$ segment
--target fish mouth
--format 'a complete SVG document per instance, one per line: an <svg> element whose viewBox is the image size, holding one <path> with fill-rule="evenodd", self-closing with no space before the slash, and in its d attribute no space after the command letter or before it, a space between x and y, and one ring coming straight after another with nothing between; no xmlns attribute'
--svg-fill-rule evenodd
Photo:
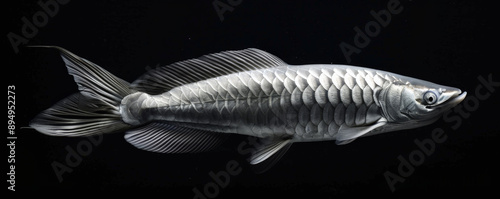
<svg viewBox="0 0 500 199"><path fill-rule="evenodd" d="M450 99L445 103L447 104L451 104L456 105L463 101L465 98L467 94L467 92L466 91L462 92L464 93L458 94L458 96L455 96Z"/></svg>
<svg viewBox="0 0 500 199"><path fill-rule="evenodd" d="M466 91L462 92L459 90L448 93L443 93L445 97L449 98L444 102L437 105L429 105L425 107L428 109L444 109L446 110L455 106L464 100L467 94L467 92Z"/></svg>

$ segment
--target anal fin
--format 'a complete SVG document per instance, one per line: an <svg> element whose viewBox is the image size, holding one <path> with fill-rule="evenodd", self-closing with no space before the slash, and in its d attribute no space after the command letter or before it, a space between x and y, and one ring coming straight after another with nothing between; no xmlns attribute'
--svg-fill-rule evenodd
<svg viewBox="0 0 500 199"><path fill-rule="evenodd" d="M138 148L143 150L161 153L194 153L208 151L215 148L223 142L228 135L224 133L213 132L178 126L166 123L156 122L158 123L152 123L126 132L124 136L127 142Z"/></svg>

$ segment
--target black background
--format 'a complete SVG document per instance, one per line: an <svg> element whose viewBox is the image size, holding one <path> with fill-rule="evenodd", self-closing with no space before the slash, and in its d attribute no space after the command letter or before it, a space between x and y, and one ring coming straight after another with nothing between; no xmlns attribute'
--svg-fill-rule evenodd
<svg viewBox="0 0 500 199"><path fill-rule="evenodd" d="M229 185L218 192L217 198L248 198L274 196L285 198L301 197L330 198L362 194L374 195L457 194L468 192L478 194L495 192L499 181L498 144L499 140L498 113L499 88L464 119L456 131L450 127L456 123L446 122L442 119L431 125L416 129L390 133L359 139L348 145L338 146L331 142L295 143L280 162L264 174L254 174L243 157L234 149L246 138L238 137L230 139L223 148L209 153L182 155L158 154L139 150L125 142L121 133L104 136L101 144L92 148L92 152L70 173L63 174L63 181L59 182L51 166L54 161L65 163L66 147L75 148L84 138L49 137L29 129L23 129L36 114L78 90L57 52L51 49L21 47L16 54L5 36L2 44L4 48L6 84L16 86L16 121L18 139L16 143L16 191L21 192L34 191L51 193L136 192L150 193L162 191L167 198L194 198L193 187L203 190L203 186L212 180L207 173L224 170L227 162L233 159L240 164L242 171L239 175L231 177ZM49 17L48 21L27 44L58 45L94 62L119 77L130 82L151 68L215 52L253 47L267 51L292 64L327 63L347 64L339 45L342 41L353 45L354 26L364 29L366 23L374 20L369 11L387 9L387 1L255 1L243 0L233 11L224 13L224 21L220 21L211 1L73 1L60 6L56 16ZM494 80L500 81L496 48L493 43L498 37L495 5L485 1L466 1L454 0L436 1L400 0L403 12L392 16L391 22L358 54L352 54L350 64L389 71L459 88L474 96L475 88L479 85L478 76L492 75ZM400 155L406 157L417 148L413 140L430 138L432 130L439 127L443 129L448 137L445 142L436 146L436 150L402 183L396 184L396 191L392 194L383 173L389 171L397 174ZM4 36L11 32L21 35L22 17L30 18L41 9L35 1L15 1L4 7Z"/></svg>

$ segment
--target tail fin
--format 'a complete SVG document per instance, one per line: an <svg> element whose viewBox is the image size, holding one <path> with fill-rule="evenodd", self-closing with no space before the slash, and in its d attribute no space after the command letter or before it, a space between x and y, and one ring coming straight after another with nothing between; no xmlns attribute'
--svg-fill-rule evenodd
<svg viewBox="0 0 500 199"><path fill-rule="evenodd" d="M30 126L42 133L54 136L87 136L102 133L107 133L126 130L132 127L128 124L124 123L121 118L119 107L122 99L133 92L129 87L129 83L113 75L99 66L68 51L60 47L52 46L32 46L35 47L41 47L54 48L59 50L68 70L68 73L73 76L75 81L78 85L80 93L74 94L62 100L52 107L42 112L38 115L30 122Z"/></svg>

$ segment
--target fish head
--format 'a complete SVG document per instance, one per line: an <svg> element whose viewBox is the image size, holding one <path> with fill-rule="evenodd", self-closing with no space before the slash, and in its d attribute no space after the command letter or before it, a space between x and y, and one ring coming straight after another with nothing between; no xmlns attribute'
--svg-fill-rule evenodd
<svg viewBox="0 0 500 199"><path fill-rule="evenodd" d="M413 128L429 124L439 119L443 113L460 103L466 96L467 92L462 92L460 89L441 85L418 79L408 78L402 83L389 85L385 90L382 101L382 107L384 114L390 122L400 124L406 128Z"/></svg>

